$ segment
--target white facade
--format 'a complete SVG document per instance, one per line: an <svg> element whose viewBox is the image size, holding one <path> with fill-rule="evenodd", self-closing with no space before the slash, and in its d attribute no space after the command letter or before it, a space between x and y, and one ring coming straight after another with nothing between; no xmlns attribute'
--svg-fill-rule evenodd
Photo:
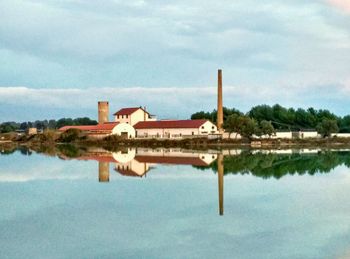
<svg viewBox="0 0 350 259"><path fill-rule="evenodd" d="M209 121L207 121L199 127L197 128L152 128L140 129L136 129L136 137L139 138L181 138L195 136L207 136L210 134L218 134L218 131L216 125L215 125Z"/></svg>
<svg viewBox="0 0 350 259"><path fill-rule="evenodd" d="M346 138L350 138L350 133L335 133L331 134L331 137Z"/></svg>
<svg viewBox="0 0 350 259"><path fill-rule="evenodd" d="M136 134L134 127L126 123L119 123L114 127L112 131L112 135L125 136L127 138L135 138L135 134Z"/></svg>
<svg viewBox="0 0 350 259"><path fill-rule="evenodd" d="M317 131L299 131L299 138L303 139L308 138L319 138L320 136Z"/></svg>
<svg viewBox="0 0 350 259"><path fill-rule="evenodd" d="M115 121L117 122L131 124L129 125L134 126L137 122L144 121L155 121L156 119L156 118L152 116L147 112L140 108L130 114L118 115L117 113L115 116Z"/></svg>

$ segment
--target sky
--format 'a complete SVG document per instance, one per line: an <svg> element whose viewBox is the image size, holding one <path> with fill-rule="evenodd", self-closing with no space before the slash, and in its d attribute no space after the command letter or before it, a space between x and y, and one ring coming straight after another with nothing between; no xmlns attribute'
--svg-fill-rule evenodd
<svg viewBox="0 0 350 259"><path fill-rule="evenodd" d="M212 111L216 106L217 69L223 69L224 95L224 106L236 108L246 112L253 106L261 104L279 104L289 107L328 109L340 115L350 114L349 102L350 93L350 0L246 0L242 1L222 0L171 0L167 1L155 0L114 0L94 1L72 0L0 0L0 122L87 116L97 119L97 100L109 100L111 114L123 107L146 106L150 112L164 119L189 118L191 114L199 110Z"/></svg>

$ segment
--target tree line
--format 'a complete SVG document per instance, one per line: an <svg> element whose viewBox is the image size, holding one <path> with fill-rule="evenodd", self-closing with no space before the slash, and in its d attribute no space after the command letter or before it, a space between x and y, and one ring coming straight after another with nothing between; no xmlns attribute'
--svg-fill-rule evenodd
<svg viewBox="0 0 350 259"><path fill-rule="evenodd" d="M68 118L62 118L58 120L50 119L52 120L40 120L24 122L18 123L20 122L4 122L0 124L0 133L4 133L11 132L18 130L22 130L25 131L29 128L36 128L40 130L53 129L58 129L64 126L73 125L77 126L82 125L96 125L97 123L98 122L87 117L82 117L80 118L74 118L76 119Z"/></svg>
<svg viewBox="0 0 350 259"><path fill-rule="evenodd" d="M292 108L286 108L278 104L272 106L266 105L259 105L252 108L246 114L234 108L223 108L224 122L223 126L226 131L239 133L240 135L248 137L253 134L258 135L271 135L277 130L284 130L295 131L315 129L323 136L328 136L332 133L340 132L341 133L350 133L350 115L344 116L345 117L338 116L328 110L322 109L317 110L313 108L304 109L300 108L296 109ZM208 119L215 123L217 120L217 111L213 110L212 112L205 112L203 111L197 112L191 115L191 119Z"/></svg>

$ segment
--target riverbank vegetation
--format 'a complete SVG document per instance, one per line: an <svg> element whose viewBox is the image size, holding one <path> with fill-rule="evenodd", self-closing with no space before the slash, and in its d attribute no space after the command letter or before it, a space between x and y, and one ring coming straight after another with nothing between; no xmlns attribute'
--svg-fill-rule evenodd
<svg viewBox="0 0 350 259"><path fill-rule="evenodd" d="M62 118L58 120L50 119L52 120L40 120L25 122L4 122L0 124L0 133L7 133L16 131L20 130L21 131L25 131L33 127L38 129L39 130L46 130L50 129L53 130L58 129L64 126L75 125L75 126L86 125L96 125L97 123L98 122L87 117L83 117L81 118L74 118L76 119L68 118Z"/></svg>
<svg viewBox="0 0 350 259"><path fill-rule="evenodd" d="M322 109L317 110L313 108L304 109L302 108L287 108L277 104L272 106L266 105L259 105L252 108L246 113L244 113L234 108L228 108L224 107L223 111L224 117L224 128L229 132L238 132L243 136L260 135L270 135L276 130L283 130L298 131L306 129L315 129L324 137L328 136L332 133L340 132L341 133L350 133L350 115L342 116L338 116L328 110ZM197 112L191 115L191 119L208 119L216 123L217 110L213 110L212 112L205 112L203 111Z"/></svg>

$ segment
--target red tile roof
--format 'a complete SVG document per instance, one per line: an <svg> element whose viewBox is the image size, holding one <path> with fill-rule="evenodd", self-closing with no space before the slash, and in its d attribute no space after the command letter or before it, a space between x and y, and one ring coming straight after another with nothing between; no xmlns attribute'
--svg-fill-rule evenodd
<svg viewBox="0 0 350 259"><path fill-rule="evenodd" d="M139 122L133 126L135 129L164 128L198 128L206 122L209 120L169 120L167 121L143 121Z"/></svg>
<svg viewBox="0 0 350 259"><path fill-rule="evenodd" d="M59 131L65 131L69 129L78 129L84 131L112 131L113 129L119 122L108 122L106 123L94 125L90 125L72 126L65 126L60 128Z"/></svg>
<svg viewBox="0 0 350 259"><path fill-rule="evenodd" d="M198 157L175 157L155 156L136 156L135 159L136 160L141 163L150 163L165 164L169 164L188 165L204 166L208 166L208 164L204 161Z"/></svg>
<svg viewBox="0 0 350 259"><path fill-rule="evenodd" d="M121 109L117 112L112 115L130 115L136 111L140 109L143 110L141 107L133 107L131 108L125 108Z"/></svg>

